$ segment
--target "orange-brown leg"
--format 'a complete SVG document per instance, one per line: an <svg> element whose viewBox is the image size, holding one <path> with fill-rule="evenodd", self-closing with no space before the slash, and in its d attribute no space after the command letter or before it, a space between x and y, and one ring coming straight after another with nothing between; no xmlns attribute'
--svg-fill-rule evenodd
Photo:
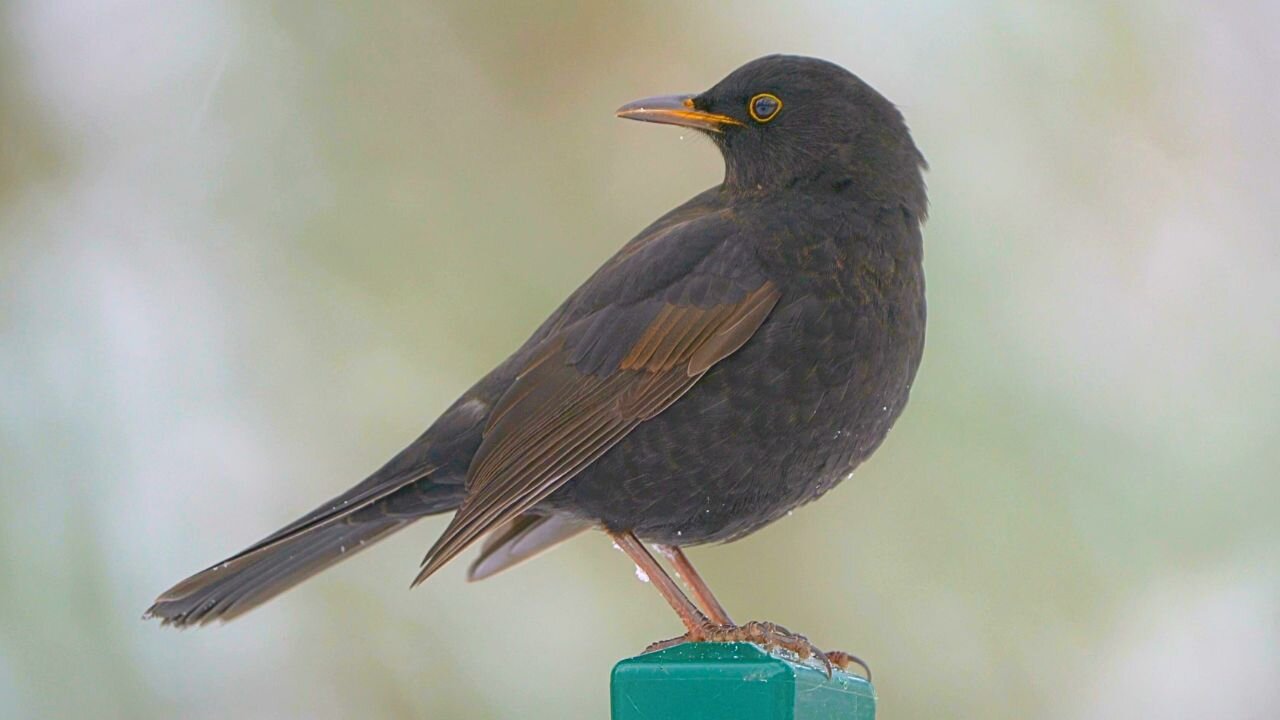
<svg viewBox="0 0 1280 720"><path fill-rule="evenodd" d="M613 541L636 565L647 577L680 618L688 632L687 638L693 640L702 639L710 623L703 613L681 590L677 584L637 538L631 532L619 533L610 532Z"/></svg>
<svg viewBox="0 0 1280 720"><path fill-rule="evenodd" d="M670 559L678 575L693 593L695 599L707 615L711 621L719 625L730 626L735 625L726 610L713 594L708 586L680 548L673 545L658 545L657 548Z"/></svg>
<svg viewBox="0 0 1280 720"><path fill-rule="evenodd" d="M843 651L824 652L812 644L808 639L774 623L753 621L740 626L734 624L728 614L680 548L668 545L655 545L657 549L670 559L678 574L694 595L702 610L692 603L657 561L631 533L611 534L615 542L649 578L680 617L688 632L684 635L651 644L645 652L652 652L688 642L752 642L767 648L785 649L802 659L813 658L822 664L829 677L834 666L847 670L853 663L861 667L867 679L871 679L870 667L859 658Z"/></svg>

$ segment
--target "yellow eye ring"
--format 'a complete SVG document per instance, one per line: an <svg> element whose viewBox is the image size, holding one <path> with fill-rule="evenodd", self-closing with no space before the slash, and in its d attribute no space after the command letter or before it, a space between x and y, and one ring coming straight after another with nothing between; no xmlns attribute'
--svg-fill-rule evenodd
<svg viewBox="0 0 1280 720"><path fill-rule="evenodd" d="M751 117L759 123L766 123L775 118L782 107L782 101L776 96L770 93L761 93L752 97L748 104L748 110Z"/></svg>

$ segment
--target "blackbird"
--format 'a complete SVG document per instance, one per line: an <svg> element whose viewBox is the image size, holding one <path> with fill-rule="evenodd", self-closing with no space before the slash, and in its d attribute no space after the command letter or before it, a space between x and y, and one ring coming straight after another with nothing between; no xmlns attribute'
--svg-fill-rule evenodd
<svg viewBox="0 0 1280 720"><path fill-rule="evenodd" d="M455 511L450 523L424 559L415 586L478 540L485 539L467 577L482 580L588 528L601 528L641 568L680 616L687 633L659 646L685 641L752 640L808 656L818 652L807 640L768 622L735 625L681 552L684 546L734 540L761 528L834 487L875 450L904 408L922 353L926 319L921 230L927 211L923 159L896 107L859 78L833 63L808 57L771 55L747 63L701 94L655 97L623 105L618 117L694 128L712 139L726 161L723 181L662 216L625 245L563 303L518 350L469 389L417 439L364 481L254 545L179 583L161 595L145 615L179 627L232 619L423 516ZM645 547L648 543L667 556L694 596L692 602ZM833 652L816 657L845 664L853 657Z"/></svg>

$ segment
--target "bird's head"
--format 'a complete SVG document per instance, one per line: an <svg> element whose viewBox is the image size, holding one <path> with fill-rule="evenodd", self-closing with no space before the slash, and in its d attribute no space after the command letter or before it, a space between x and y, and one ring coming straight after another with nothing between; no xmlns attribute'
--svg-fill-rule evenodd
<svg viewBox="0 0 1280 720"><path fill-rule="evenodd" d="M628 103L617 111L618 117L688 127L707 133L720 148L726 163L725 186L738 191L749 192L787 188L814 193L845 193L871 204L901 204L923 215L925 210L924 159L915 146L900 112L893 104L853 74L833 63L809 57L770 55L745 64L703 93L655 97Z"/></svg>

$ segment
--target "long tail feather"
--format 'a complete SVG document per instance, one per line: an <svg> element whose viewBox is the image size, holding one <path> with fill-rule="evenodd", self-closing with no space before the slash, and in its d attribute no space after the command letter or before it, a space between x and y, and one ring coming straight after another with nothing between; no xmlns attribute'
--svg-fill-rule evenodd
<svg viewBox="0 0 1280 720"><path fill-rule="evenodd" d="M454 509L461 502L462 486L451 478L423 480L424 473L413 473L406 480L393 476L376 487L367 481L243 551L184 580L163 593L144 614L144 619L158 619L165 625L184 627L234 619L421 517Z"/></svg>
<svg viewBox="0 0 1280 720"><path fill-rule="evenodd" d="M183 627L206 624L215 620L230 620L286 591L304 580L383 538L412 521L407 518L381 518L362 522L348 520L328 525L241 555L213 566L179 583L161 595L143 617L160 619L162 624Z"/></svg>

